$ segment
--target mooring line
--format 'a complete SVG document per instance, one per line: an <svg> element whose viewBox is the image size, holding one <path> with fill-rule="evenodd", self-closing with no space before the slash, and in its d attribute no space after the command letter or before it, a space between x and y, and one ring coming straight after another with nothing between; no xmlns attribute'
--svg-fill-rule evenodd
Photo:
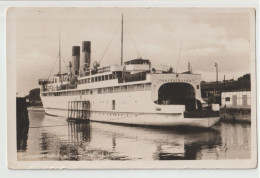
<svg viewBox="0 0 260 178"><path fill-rule="evenodd" d="M31 128L40 128L47 127L51 127L64 126L68 126L66 125L55 125L53 126L45 126L33 127L28 127Z"/></svg>

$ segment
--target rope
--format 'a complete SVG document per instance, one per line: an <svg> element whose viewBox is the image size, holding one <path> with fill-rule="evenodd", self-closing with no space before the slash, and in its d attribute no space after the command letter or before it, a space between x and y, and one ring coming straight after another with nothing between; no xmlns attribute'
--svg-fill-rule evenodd
<svg viewBox="0 0 260 178"><path fill-rule="evenodd" d="M99 65L103 59L103 58L105 55L110 46L118 31L118 28L117 28L109 43L102 56L100 60L99 61Z"/></svg>
<svg viewBox="0 0 260 178"><path fill-rule="evenodd" d="M45 126L33 127L28 127L31 128L38 128L51 127L64 126L68 126L66 125L55 125L51 126Z"/></svg>
<svg viewBox="0 0 260 178"><path fill-rule="evenodd" d="M69 73L69 69L67 65L66 66L66 62L68 63L68 61L65 62L65 60L63 59L66 59L62 57L64 56L61 56L62 60L63 60L64 64L68 71Z"/></svg>
<svg viewBox="0 0 260 178"><path fill-rule="evenodd" d="M51 74L57 61L58 57L59 56L57 56L53 66L50 73L49 72L48 81L49 79Z"/></svg>
<svg viewBox="0 0 260 178"><path fill-rule="evenodd" d="M128 33L130 32L126 30L128 35L129 35L130 39L131 43L132 42L138 56L139 57L141 57L139 50L137 48L136 44L135 44L133 39L130 33Z"/></svg>

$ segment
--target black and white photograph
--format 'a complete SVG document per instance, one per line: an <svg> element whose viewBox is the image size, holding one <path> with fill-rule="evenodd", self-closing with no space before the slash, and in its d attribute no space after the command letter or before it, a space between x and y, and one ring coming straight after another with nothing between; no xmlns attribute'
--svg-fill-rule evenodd
<svg viewBox="0 0 260 178"><path fill-rule="evenodd" d="M116 169L125 168L136 169L149 168L255 168L257 164L256 123L255 19L255 8L221 8L107 7L15 7L6 11L7 35L7 77L9 101L13 103L14 107L8 107L8 114L12 112L14 117L8 116L8 127L12 128L12 134L8 135L9 164L10 168L73 168L99 169L108 168Z"/></svg>

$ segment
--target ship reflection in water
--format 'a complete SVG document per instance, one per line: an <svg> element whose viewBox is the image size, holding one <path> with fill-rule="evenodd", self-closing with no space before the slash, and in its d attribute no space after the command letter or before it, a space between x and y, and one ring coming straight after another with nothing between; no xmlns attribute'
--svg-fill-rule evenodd
<svg viewBox="0 0 260 178"><path fill-rule="evenodd" d="M18 160L172 160L221 159L250 159L250 139L251 125L243 123L230 123L220 122L211 129L203 130L199 129L193 130L186 128L179 129L175 128L168 129L121 126L91 122L89 123L79 123L67 122L65 118L48 116L41 112L29 111L30 126L28 134L19 137L23 143L21 147L18 146Z"/></svg>

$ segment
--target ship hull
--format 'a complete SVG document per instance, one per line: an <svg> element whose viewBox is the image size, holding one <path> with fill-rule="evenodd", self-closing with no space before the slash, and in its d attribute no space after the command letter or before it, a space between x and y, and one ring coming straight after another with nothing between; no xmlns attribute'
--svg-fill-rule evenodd
<svg viewBox="0 0 260 178"><path fill-rule="evenodd" d="M105 123L113 124L132 125L146 126L167 127L175 127L179 126L188 127L192 127L209 128L211 127L219 121L219 117L194 118L183 118L182 114L170 114L148 113L139 113L117 112L95 111L91 111L88 119L91 121ZM55 116L59 117L60 116L67 118L68 114L68 110L56 109L52 109L48 108L44 110L47 115Z"/></svg>
<svg viewBox="0 0 260 178"><path fill-rule="evenodd" d="M208 128L214 125L219 119L219 117L188 118L184 117L185 105L159 105L152 102L151 95L151 90L147 90L145 91L141 91L107 94L78 95L70 96L55 96L51 97L49 96L46 97L42 96L42 100L45 110L46 114L57 116L62 116L68 118L69 115L68 110L68 103L72 101L89 101L90 105L89 120L94 121L106 123L121 124L133 125L156 126L167 126L169 127L178 126L199 127ZM114 108L112 100L114 102Z"/></svg>

